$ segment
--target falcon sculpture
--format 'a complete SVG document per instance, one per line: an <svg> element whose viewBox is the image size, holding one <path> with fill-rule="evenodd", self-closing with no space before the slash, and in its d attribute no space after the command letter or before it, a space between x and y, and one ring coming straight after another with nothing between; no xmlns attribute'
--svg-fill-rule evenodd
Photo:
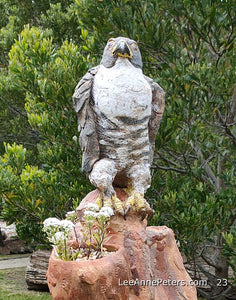
<svg viewBox="0 0 236 300"><path fill-rule="evenodd" d="M144 197L145 192L150 186L151 181L150 168L152 163L155 144L155 139L163 114L165 103L164 90L150 78L144 75L142 71L142 60L139 48L136 41L123 37L109 39L104 50L100 65L90 69L87 73L79 82L75 89L73 96L73 105L78 117L78 129L80 133L79 142L83 153L82 160L82 170L87 173L92 184L98 188L100 195L97 201L100 206L111 206L116 212L126 215L128 211L135 211L144 215L152 215L152 210ZM116 195L114 187L124 188L128 195L127 201L123 204Z"/></svg>

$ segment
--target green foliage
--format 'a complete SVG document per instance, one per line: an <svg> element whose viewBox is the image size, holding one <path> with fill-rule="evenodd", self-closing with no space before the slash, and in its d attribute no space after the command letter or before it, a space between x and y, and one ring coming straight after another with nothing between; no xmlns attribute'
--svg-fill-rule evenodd
<svg viewBox="0 0 236 300"><path fill-rule="evenodd" d="M19 22L19 18L16 16L9 16L9 20L8 24L4 27L0 29L0 41L1 57L1 64L4 66L7 62L6 56L8 51L6 50L9 50L15 38L16 40L17 36L17 32L15 30L15 28Z"/></svg>
<svg viewBox="0 0 236 300"><path fill-rule="evenodd" d="M195 180L187 180L185 176L180 179L173 172L171 175L171 182L168 177L164 185L166 190L167 191L160 196L154 196L159 192L152 187L148 194L155 198L153 201L156 214L151 224L156 224L165 225L174 228L175 234L180 243L180 248L190 260L200 255L203 246L206 242L209 244L213 243L216 235L222 231L227 230L233 222L235 215L235 213L233 209L235 201L235 193L231 190L223 191L219 194L209 193L209 186Z"/></svg>
<svg viewBox="0 0 236 300"><path fill-rule="evenodd" d="M227 257L229 261L229 263L232 268L234 272L235 275L236 271L236 228L234 227L232 227L230 232L228 233L223 234L225 241L223 252L223 255ZM236 284L235 279L234 277L234 284Z"/></svg>
<svg viewBox="0 0 236 300"><path fill-rule="evenodd" d="M77 21L73 13L73 8L71 8L72 0L51 1L47 0L39 1L30 1L26 0L19 2L12 0L0 0L0 120L1 124L0 131L0 154L4 154L4 147L3 142L14 143L12 142L22 143L26 148L31 150L31 154L27 154L29 160L34 162L37 152L36 144L39 138L37 134L29 125L24 107L25 91L20 87L13 85L14 81L14 77L6 76L8 69L9 59L8 54L11 48L18 36L24 28L24 26L40 26L45 29L45 37L49 31L53 33L55 46L56 48L63 43L66 39L70 40L78 33L76 41L79 39L79 29L77 29ZM22 69L30 71L28 66L22 66ZM26 52L31 55L30 49ZM23 86L27 83L23 81ZM19 132L19 126L22 130ZM25 63L22 59L21 63ZM56 11L53 10L56 6ZM64 29L59 30L59 27ZM61 17L65 14L64 18Z"/></svg>
<svg viewBox="0 0 236 300"><path fill-rule="evenodd" d="M80 169L81 154L77 141L76 117L72 110L71 98L75 85L90 67L99 63L106 41L113 36L127 36L138 41L143 57L143 72L161 85L166 92L166 107L164 117L156 141L156 150L152 172L152 185L146 195L156 211L152 224L158 225L163 224L173 228L180 243L181 249L187 256L188 260L195 262L207 245L215 246L216 236L222 233L228 233L225 237L224 254L231 265L234 260L233 248L235 237L233 226L235 221L236 157L236 107L235 66L236 57L235 28L236 12L234 0L223 1L127 0L24 1L24 6L12 0L0 0L0 48L1 52L0 93L0 122L1 181L0 186L5 195L10 195L12 205L3 197L5 219L12 221L20 216L24 219L18 227L24 238L33 231L38 234L36 225L49 216L61 216L60 211L75 205L91 188ZM39 191L30 191L30 181L22 180L28 174ZM27 149L21 167L19 155L25 147ZM31 216L21 212L25 207L32 212ZM43 202L35 208L38 198ZM4 146L3 142L9 142L12 146ZM23 144L22 149L12 143Z"/></svg>
<svg viewBox="0 0 236 300"><path fill-rule="evenodd" d="M79 41L79 32L80 32L78 24L78 20L75 15L73 1L54 1L57 3L50 3L49 9L43 14L41 16L39 20L39 24L45 29L50 28L53 32L54 42L59 44L63 43L66 39L68 40Z"/></svg>
<svg viewBox="0 0 236 300"><path fill-rule="evenodd" d="M39 166L29 165L26 160L25 154L26 150L19 146L6 145L6 152L2 158L1 174L2 178L0 186L3 194L3 217L10 222L17 221L17 232L22 239L33 244L45 243L45 238L41 232L41 223L45 218L56 215L62 218L66 212L74 205L78 204L79 199L83 198L89 190L89 186L85 180L85 176L81 173L79 165L81 153L76 139L77 131L77 120L71 106L71 98L74 87L79 77L79 72L84 73L86 68L86 62L85 57L81 56L78 47L66 41L57 49L53 46L50 31L42 31L32 27L26 26L12 48L9 54L9 71L8 76L12 81L12 88L21 91L21 95L25 95L25 106L29 124L39 137L39 142L37 146Z"/></svg>
<svg viewBox="0 0 236 300"><path fill-rule="evenodd" d="M1 162L3 166L4 167L12 169L14 173L18 175L19 174L21 173L24 165L25 159L26 149L23 149L22 145L17 145L14 143L11 147L9 144L5 144L5 148L6 152L3 157L2 156Z"/></svg>
<svg viewBox="0 0 236 300"><path fill-rule="evenodd" d="M18 236L33 246L38 246L38 243L45 244L45 237L42 233L42 223L44 219L52 215L56 215L63 219L65 211L67 211L72 204L72 200L68 191L68 189L65 189L65 184L60 173L56 171L47 172L35 166L30 166L24 162L26 149L21 146L13 145L6 145L6 152L3 157L0 157L0 190L2 197L2 216L11 223L16 221Z"/></svg>

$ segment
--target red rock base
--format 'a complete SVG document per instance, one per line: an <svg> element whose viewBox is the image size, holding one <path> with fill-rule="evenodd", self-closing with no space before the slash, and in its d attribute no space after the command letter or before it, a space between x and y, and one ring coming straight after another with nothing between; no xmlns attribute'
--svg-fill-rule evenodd
<svg viewBox="0 0 236 300"><path fill-rule="evenodd" d="M197 300L197 291L184 267L182 258L178 249L174 236L173 231L165 226L151 226L147 227L147 221L136 215L128 215L126 221L122 216L114 215L110 221L110 233L111 237L108 244L104 246L108 248L111 247L118 250L114 253L101 259L82 261L63 261L56 258L53 251L50 258L47 279L52 299L57 300L103 300L107 299L120 300L176 300L180 299L193 300ZM85 203L96 201L97 196L97 191L93 191L87 195L78 208L78 216L82 218ZM123 191L118 191L117 193L120 199L125 201L125 195Z"/></svg>

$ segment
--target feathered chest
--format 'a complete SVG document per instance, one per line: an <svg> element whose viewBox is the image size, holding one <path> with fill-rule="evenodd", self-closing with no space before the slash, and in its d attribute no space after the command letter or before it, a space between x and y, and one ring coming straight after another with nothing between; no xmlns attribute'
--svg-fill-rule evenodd
<svg viewBox="0 0 236 300"><path fill-rule="evenodd" d="M144 77L141 69L136 68L126 59L119 58L116 65L111 68L106 68L101 65L94 79L93 88L94 109L96 114L99 116L104 116L117 125L122 125L121 123L122 118L129 118L138 121L144 119L149 118L151 114L151 106L152 96L151 87Z"/></svg>

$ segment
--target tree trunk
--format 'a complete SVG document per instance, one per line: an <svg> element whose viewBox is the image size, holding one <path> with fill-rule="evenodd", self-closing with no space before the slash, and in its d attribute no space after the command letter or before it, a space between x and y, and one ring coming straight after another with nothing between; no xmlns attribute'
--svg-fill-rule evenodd
<svg viewBox="0 0 236 300"><path fill-rule="evenodd" d="M222 255L222 252L224 240L221 232L217 236L216 241L217 251L216 249L215 263L216 261L215 276L217 277L217 281L215 286L213 288L213 294L215 295L219 295L217 298L219 300L224 300L227 298L223 295L220 295L227 287L227 281L229 269L229 265L226 258ZM223 162L221 156L222 155L219 155L218 160L218 167L217 174L218 172L217 183L217 187L218 193L221 189L225 189L225 185L223 179L219 177L222 173L223 169Z"/></svg>
<svg viewBox="0 0 236 300"><path fill-rule="evenodd" d="M222 249L224 241L223 237L221 233L219 233L217 237L217 242L216 260L216 264L215 275L217 278L216 286L214 286L213 291L213 295L220 295L216 298L219 300L223 300L227 299L226 296L222 295L221 296L222 292L226 290L228 285L228 281L227 281L229 269L229 265L226 258L222 256Z"/></svg>

